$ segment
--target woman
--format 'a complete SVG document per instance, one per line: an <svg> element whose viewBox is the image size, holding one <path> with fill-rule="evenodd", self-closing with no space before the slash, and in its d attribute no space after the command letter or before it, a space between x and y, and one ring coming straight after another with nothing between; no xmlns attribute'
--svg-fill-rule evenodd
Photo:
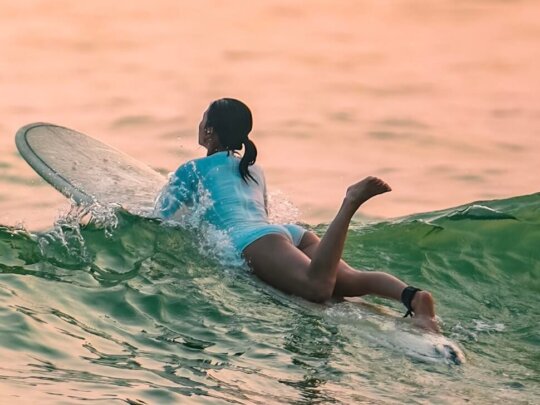
<svg viewBox="0 0 540 405"><path fill-rule="evenodd" d="M156 215L163 219L171 218L181 206L199 204L203 194L210 196L211 204L205 210L205 220L229 235L234 246L243 256L254 273L262 280L284 292L302 297L312 302L324 302L333 297L340 298L373 294L402 301L408 310L405 316L414 314L415 323L429 330L438 331L432 297L429 293L407 285L395 277L384 272L365 272L354 269L341 259L348 227L353 216L361 205L374 196L391 191L390 185L375 177L368 177L348 188L341 207L322 239L296 225L277 225L269 223L268 217L265 179L262 170L256 165L257 149L248 136L252 128L252 116L248 107L239 100L224 98L212 102L205 113L199 126L199 144L207 149L207 156L187 163L179 167L161 193L156 203ZM244 155L240 159L238 153L244 147Z"/></svg>

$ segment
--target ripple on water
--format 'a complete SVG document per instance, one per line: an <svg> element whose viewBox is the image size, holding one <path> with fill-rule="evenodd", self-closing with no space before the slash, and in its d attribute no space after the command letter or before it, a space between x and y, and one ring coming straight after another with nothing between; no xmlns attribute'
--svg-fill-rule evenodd
<svg viewBox="0 0 540 405"><path fill-rule="evenodd" d="M495 144L498 148L508 152L512 152L517 153L526 151L528 148L528 146L524 145L515 144L506 142L499 142Z"/></svg>
<svg viewBox="0 0 540 405"><path fill-rule="evenodd" d="M468 183L483 183L487 181L487 180L484 176L477 174L457 174L449 176L449 178L460 181Z"/></svg>
<svg viewBox="0 0 540 405"><path fill-rule="evenodd" d="M129 127L136 127L144 125L146 126L155 125L156 123L156 119L149 115L133 115L129 116L124 116L113 121L110 126L111 129L117 129Z"/></svg>
<svg viewBox="0 0 540 405"><path fill-rule="evenodd" d="M388 118L383 120L378 121L374 124L390 127L405 128L421 130L422 129L429 129L430 126L415 119L407 118Z"/></svg>

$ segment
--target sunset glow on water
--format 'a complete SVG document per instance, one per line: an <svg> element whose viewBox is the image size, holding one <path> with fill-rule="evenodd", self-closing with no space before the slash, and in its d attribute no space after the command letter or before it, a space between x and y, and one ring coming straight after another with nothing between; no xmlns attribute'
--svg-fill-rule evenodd
<svg viewBox="0 0 540 405"><path fill-rule="evenodd" d="M42 183L16 154L13 136L18 127L33 121L51 122L84 132L112 145L162 171L172 171L186 159L204 155L196 141L196 127L206 106L215 98L230 96L242 99L254 110L255 124L253 135L271 188L283 192L300 210L306 222L329 221L349 184L366 175L380 175L392 185L395 192L365 207L364 214L393 217L481 200L532 193L538 190L538 136L540 125L537 97L540 90L540 55L537 49L539 6L534 2L439 2L429 5L418 1L382 2L347 1L333 2L277 2L161 1L151 8L146 2L2 2L1 25L0 98L1 223L47 226L66 201Z"/></svg>

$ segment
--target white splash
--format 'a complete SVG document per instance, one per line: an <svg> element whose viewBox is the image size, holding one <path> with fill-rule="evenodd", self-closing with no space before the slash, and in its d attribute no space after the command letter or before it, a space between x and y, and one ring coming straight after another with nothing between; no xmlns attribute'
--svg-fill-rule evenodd
<svg viewBox="0 0 540 405"><path fill-rule="evenodd" d="M269 221L274 224L289 224L298 222L300 215L300 211L287 197L281 190L276 190L268 193L268 199Z"/></svg>
<svg viewBox="0 0 540 405"><path fill-rule="evenodd" d="M81 231L81 224L91 222L98 228L103 229L106 237L111 237L114 230L118 225L118 219L116 212L118 206L114 205L103 205L96 203L85 205L78 205L73 201L68 211L60 212L54 223L52 229L37 235L37 241L41 254L46 257L56 256L56 249L60 246L64 249L64 253L69 257L78 261L91 261L91 256L87 250ZM55 246L54 252L49 249L51 245Z"/></svg>
<svg viewBox="0 0 540 405"><path fill-rule="evenodd" d="M474 320L473 321L473 327L476 331L481 332L503 332L506 328L504 324L500 323L493 323L491 324L487 322L480 320L476 319Z"/></svg>

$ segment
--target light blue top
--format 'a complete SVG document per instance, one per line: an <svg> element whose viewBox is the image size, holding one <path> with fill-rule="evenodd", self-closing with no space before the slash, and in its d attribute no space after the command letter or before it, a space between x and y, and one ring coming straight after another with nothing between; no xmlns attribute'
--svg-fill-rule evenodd
<svg viewBox="0 0 540 405"><path fill-rule="evenodd" d="M240 253L252 242L269 233L276 233L284 235L297 245L305 230L295 225L278 225L269 223L266 205L266 186L263 172L257 164L249 167L250 174L255 178L256 182L250 179L246 182L242 178L239 171L239 165L240 159L232 153L224 151L190 161L180 166L172 175L169 181L160 194L156 202L155 215L163 219L172 218L182 205L194 206L201 203L201 198L208 194L209 199L204 214L204 219L229 235L234 246Z"/></svg>

